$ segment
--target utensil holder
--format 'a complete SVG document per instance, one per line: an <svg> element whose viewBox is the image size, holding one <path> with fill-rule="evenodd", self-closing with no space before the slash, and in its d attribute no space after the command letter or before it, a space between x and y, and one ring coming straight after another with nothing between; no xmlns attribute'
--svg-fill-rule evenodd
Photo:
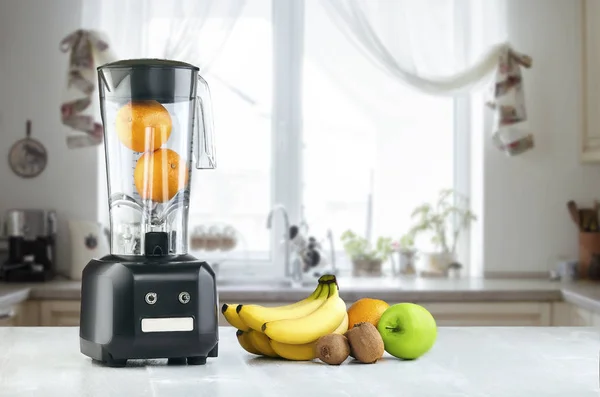
<svg viewBox="0 0 600 397"><path fill-rule="evenodd" d="M579 255L578 274L578 278L583 279L589 279L589 270L593 254L594 255L600 255L600 232L579 232Z"/></svg>

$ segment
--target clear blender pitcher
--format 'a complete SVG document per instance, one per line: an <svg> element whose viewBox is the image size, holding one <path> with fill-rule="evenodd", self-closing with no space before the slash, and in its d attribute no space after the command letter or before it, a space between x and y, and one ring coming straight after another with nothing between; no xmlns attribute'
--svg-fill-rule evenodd
<svg viewBox="0 0 600 397"><path fill-rule="evenodd" d="M207 83L199 76L197 67L183 62L146 59L120 61L104 65L98 68L101 113L104 126L105 150L107 168L111 235L111 254L121 256L166 256L186 254L188 249L188 216L193 159L197 168L211 169L215 167L212 114L210 93Z"/></svg>

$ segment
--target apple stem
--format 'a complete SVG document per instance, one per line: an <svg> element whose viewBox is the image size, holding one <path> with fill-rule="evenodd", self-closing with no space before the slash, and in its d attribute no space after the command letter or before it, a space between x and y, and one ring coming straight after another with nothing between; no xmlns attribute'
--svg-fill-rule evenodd
<svg viewBox="0 0 600 397"><path fill-rule="evenodd" d="M391 326L387 326L384 328L392 330L400 331L403 330L399 327Z"/></svg>

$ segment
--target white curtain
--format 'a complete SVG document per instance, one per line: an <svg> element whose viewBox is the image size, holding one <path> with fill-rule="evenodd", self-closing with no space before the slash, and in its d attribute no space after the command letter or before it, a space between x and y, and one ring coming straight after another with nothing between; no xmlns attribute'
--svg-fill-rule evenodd
<svg viewBox="0 0 600 397"><path fill-rule="evenodd" d="M456 34L460 34L460 25L468 22L455 19L457 12L470 6L468 0L328 0L321 0L322 5L335 25L345 36L367 59L393 77L423 92L435 95L454 95L467 93L489 81L496 70L499 57L510 48L507 42L499 42L491 45L487 51L475 60L464 64L465 59L460 60L462 49L455 46Z"/></svg>
<svg viewBox="0 0 600 397"><path fill-rule="evenodd" d="M491 134L494 144L498 149L511 156L530 150L534 145L534 136L521 125L527 120L526 104L521 72L521 66L531 67L531 58L514 50L497 27L506 23L501 0L478 1L468 0L320 0L320 4L337 32L360 53L367 62L377 67L387 78L378 87L361 84L367 74L342 77L345 71L333 70L331 58L336 56L332 38L336 34L322 35L320 40L329 47L330 54L325 53L313 58L349 91L361 91L361 101L368 105L368 96L378 102L387 95L392 99L399 83L413 88L422 93L440 97L453 97L472 94L487 88L486 103L493 111L494 119ZM390 112L395 112L397 100L386 101ZM494 21L490 26L477 26L477 22L484 19ZM477 35L486 35L485 44L475 39ZM372 83L371 72L367 72Z"/></svg>
<svg viewBox="0 0 600 397"><path fill-rule="evenodd" d="M146 57L155 58L174 59L195 64L204 74L216 58L226 42L236 22L244 8L247 0L84 0L83 11L84 28L98 30L106 33L117 57L121 59Z"/></svg>

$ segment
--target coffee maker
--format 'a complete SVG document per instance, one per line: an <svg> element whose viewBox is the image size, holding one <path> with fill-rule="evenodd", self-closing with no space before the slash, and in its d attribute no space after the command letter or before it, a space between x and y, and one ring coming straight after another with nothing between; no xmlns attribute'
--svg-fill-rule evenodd
<svg viewBox="0 0 600 397"><path fill-rule="evenodd" d="M4 223L4 237L7 242L7 258L0 265L0 280L7 282L32 282L47 281L53 278L55 274L56 230L57 225L56 212L49 210L13 209L6 212Z"/></svg>
<svg viewBox="0 0 600 397"><path fill-rule="evenodd" d="M215 169L211 101L209 88L196 66L176 61L149 59L132 59L106 64L97 68L108 181L110 221L110 255L91 260L82 271L80 330L80 350L83 354L109 366L125 366L129 359L167 359L171 362L192 365L205 364L207 357L218 357L218 298L214 273L210 265L188 254L188 213L193 166L202 169Z"/></svg>

